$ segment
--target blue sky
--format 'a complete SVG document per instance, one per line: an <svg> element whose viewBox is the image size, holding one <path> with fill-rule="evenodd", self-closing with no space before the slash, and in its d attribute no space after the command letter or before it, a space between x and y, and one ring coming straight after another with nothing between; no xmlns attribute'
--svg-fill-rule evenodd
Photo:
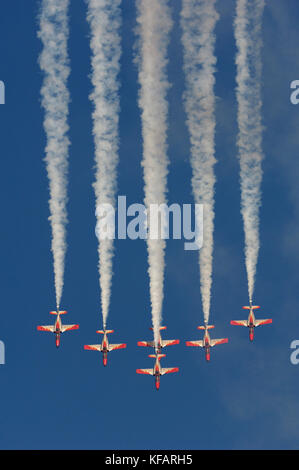
<svg viewBox="0 0 299 470"><path fill-rule="evenodd" d="M247 304L247 285L243 252L243 230L240 212L239 167L236 150L235 49L232 25L235 5L234 0L218 1L219 20L216 30L217 73L216 78L217 112L216 147L217 167L214 273L212 291L211 318L217 337L229 336L229 344L213 349L211 364L205 364L203 352L184 347L185 340L198 337L196 326L202 322L197 253L183 251L183 241L168 241L166 254L164 322L168 327L166 338L180 338L181 344L168 349L164 365L181 367L179 373L162 378L160 392L156 392L151 378L136 375L135 368L151 366L146 351L136 346L137 340L150 338L150 319L146 245L143 241L117 240L109 328L114 328L113 342L128 342L127 350L110 353L108 367L104 370L99 353L83 351L83 344L97 342L96 330L101 326L93 191L94 169L89 75L90 70L89 30L86 20L85 1L71 1L69 50L71 62L70 150L68 247L62 307L68 310L67 322L80 324L80 330L63 335L61 348L56 351L53 336L36 331L36 325L53 321L47 312L55 307L48 204L48 182L43 158L45 143L40 95L42 77L37 61L42 46L36 36L39 2L34 0L2 1L0 20L0 79L6 83L6 105L0 107L0 185L2 220L0 231L1 291L0 338L6 346L6 364L0 368L0 448L5 449L291 449L298 447L299 402L297 397L299 367L290 364L290 342L299 337L297 300L299 287L298 264L299 203L298 180L299 170L298 143L299 108L290 104L290 82L299 78L298 24L299 8L296 1L273 0L265 8L263 28L263 120L264 124L263 203L261 210L261 244L254 299L262 308L259 315L273 318L273 325L256 330L255 344L249 343L247 330L229 326L230 319L242 317L241 306ZM128 202L143 202L141 123L137 100L137 70L132 60L136 14L133 0L123 0L120 138L119 193L127 196ZM172 0L174 24L169 51L169 78L172 84L169 94L169 202L192 203L188 136L181 96L184 88L179 22L180 0Z"/></svg>

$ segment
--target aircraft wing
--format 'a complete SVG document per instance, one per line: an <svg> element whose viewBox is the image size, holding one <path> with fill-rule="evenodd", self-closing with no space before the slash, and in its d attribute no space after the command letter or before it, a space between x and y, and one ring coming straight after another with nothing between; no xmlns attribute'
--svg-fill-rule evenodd
<svg viewBox="0 0 299 470"><path fill-rule="evenodd" d="M37 326L37 330L42 331L53 332L55 331L55 327L52 325L47 325L43 326Z"/></svg>
<svg viewBox="0 0 299 470"><path fill-rule="evenodd" d="M186 344L188 346L200 347L204 347L204 342L202 340L199 340L195 341L187 341Z"/></svg>
<svg viewBox="0 0 299 470"><path fill-rule="evenodd" d="M162 340L161 343L162 347L163 347L179 344L179 340Z"/></svg>
<svg viewBox="0 0 299 470"><path fill-rule="evenodd" d="M221 339L211 339L210 344L211 348L212 347L216 345L227 343L228 343L228 338L223 338Z"/></svg>
<svg viewBox="0 0 299 470"><path fill-rule="evenodd" d="M173 367L175 368L162 368L161 371L161 375L164 375L170 373L174 373L179 371L179 368L177 367Z"/></svg>
<svg viewBox="0 0 299 470"><path fill-rule="evenodd" d="M62 333L66 331L75 330L75 329L79 329L79 325L75 324L71 325L62 325L61 330Z"/></svg>
<svg viewBox="0 0 299 470"><path fill-rule="evenodd" d="M110 344L108 348L109 351L115 350L119 349L126 348L126 344Z"/></svg>
<svg viewBox="0 0 299 470"><path fill-rule="evenodd" d="M138 346L149 347L154 347L154 341L139 341L137 344Z"/></svg>
<svg viewBox="0 0 299 470"><path fill-rule="evenodd" d="M243 326L247 327L248 325L248 324L247 320L233 320L229 323L231 323L231 325Z"/></svg>
<svg viewBox="0 0 299 470"><path fill-rule="evenodd" d="M101 346L100 344L98 345L84 345L84 349L86 350L90 350L101 351Z"/></svg>
<svg viewBox="0 0 299 470"><path fill-rule="evenodd" d="M154 373L153 369L136 369L136 373L141 374L155 375L154 374Z"/></svg>
<svg viewBox="0 0 299 470"><path fill-rule="evenodd" d="M267 324L271 324L272 323L272 319L261 319L259 320L255 320L255 325L256 327L259 326Z"/></svg>

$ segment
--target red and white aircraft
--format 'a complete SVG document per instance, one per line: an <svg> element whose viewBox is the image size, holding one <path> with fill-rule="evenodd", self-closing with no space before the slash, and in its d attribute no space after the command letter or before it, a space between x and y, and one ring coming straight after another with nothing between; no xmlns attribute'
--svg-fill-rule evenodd
<svg viewBox="0 0 299 470"><path fill-rule="evenodd" d="M155 349L156 354L161 353L161 349L167 346L179 344L180 340L162 340L160 332L159 331L159 336L157 348L154 341L138 341L136 345L146 347L151 347ZM166 329L166 326L162 326L158 329L161 331ZM152 327L149 329L153 331L153 328Z"/></svg>
<svg viewBox="0 0 299 470"><path fill-rule="evenodd" d="M37 326L37 330L42 331L46 331L51 332L55 334L56 347L59 347L60 343L60 339L61 333L63 333L66 331L72 330L79 329L79 325L75 324L71 325L62 325L60 315L65 314L68 312L66 311L60 311L58 307L56 311L50 311L50 314L57 315L54 325Z"/></svg>
<svg viewBox="0 0 299 470"><path fill-rule="evenodd" d="M160 377L163 375L170 373L174 373L179 371L179 367L169 368L162 368L160 363L160 359L163 357L167 357L165 356L167 355L158 353L159 354L152 354L148 356L151 358L156 358L156 360L153 368L147 369L138 369L135 371L139 374L146 374L151 375L155 377L155 385L157 390L159 390L160 384Z"/></svg>
<svg viewBox="0 0 299 470"><path fill-rule="evenodd" d="M107 334L113 333L115 331L113 330L98 330L97 333L102 334L103 334L103 339L101 344L89 345L84 345L84 349L87 350L92 350L99 351L103 353L103 365L106 366L107 364L107 356L109 351L126 348L126 344L125 343L119 344L109 344Z"/></svg>
<svg viewBox="0 0 299 470"><path fill-rule="evenodd" d="M187 341L186 344L188 346L201 347L205 349L206 360L210 362L210 348L216 345L223 344L228 342L228 338L216 339L211 339L208 330L214 328L214 325L209 325L205 324L204 326L198 326L199 331L200 330L204 330L204 336L203 340L193 341Z"/></svg>
<svg viewBox="0 0 299 470"><path fill-rule="evenodd" d="M254 337L254 329L255 327L267 324L271 324L272 323L272 319L265 319L257 320L255 317L253 310L256 309L260 308L260 306L256 306L252 305L252 301L250 301L250 305L248 306L243 306L243 309L248 309L249 311L249 315L247 320L234 320L230 321L231 325L244 326L249 328L249 337L250 341L253 341Z"/></svg>

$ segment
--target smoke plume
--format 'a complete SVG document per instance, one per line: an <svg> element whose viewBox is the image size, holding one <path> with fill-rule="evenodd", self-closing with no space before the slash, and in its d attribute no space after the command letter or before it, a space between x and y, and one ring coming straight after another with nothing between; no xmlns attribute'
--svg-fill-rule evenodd
<svg viewBox="0 0 299 470"><path fill-rule="evenodd" d="M171 15L167 0L136 0L138 15L137 19L138 31L138 58L140 91L139 96L139 105L141 110L143 145L143 158L142 163L144 174L145 205L148 209L151 204L161 204L166 202L168 162L167 153L167 120L168 114L167 93L169 86L167 78L167 51L169 40L169 35L172 25ZM164 239L152 239L148 237L147 241L150 285L150 292L152 316L155 343L157 344L162 313L164 280L164 269L165 263L164 259L165 243Z"/></svg>
<svg viewBox="0 0 299 470"><path fill-rule="evenodd" d="M236 62L237 68L237 80L238 121L239 131L238 141L240 165L241 195L241 211L244 225L245 241L245 258L248 282L249 301L252 301L259 248L259 209L261 202L261 192L262 170L261 164L263 156L262 151L261 93L261 52L262 44L261 31L264 0L238 0L234 25L237 50Z"/></svg>
<svg viewBox="0 0 299 470"><path fill-rule="evenodd" d="M92 73L91 78L93 86L93 91L90 97L94 106L93 115L93 130L95 149L96 175L94 186L96 201L97 233L99 240L98 248L100 285L101 291L101 303L104 329L105 328L109 310L111 293L113 250L114 246L113 239L104 239L100 237L101 211L102 204L111 204L114 208L117 182L118 147L119 101L119 84L118 77L120 69L121 43L120 34L121 19L120 0L87 0L88 6L88 14L87 18L91 29Z"/></svg>
<svg viewBox="0 0 299 470"><path fill-rule="evenodd" d="M67 87L67 82L70 71L67 51L68 29L68 14L69 0L43 0L40 16L40 27L38 35L42 42L43 49L39 59L40 68L44 73L44 79L41 91L42 103L45 112L44 125L47 141L45 152L45 158L49 180L50 194L49 206L50 210L50 220L52 231L52 250L54 261L54 268L56 299L56 304L59 308L64 282L64 268L66 248L67 196L67 180L69 140L67 136L68 128L67 120L68 116L69 94Z"/></svg>
<svg viewBox="0 0 299 470"><path fill-rule="evenodd" d="M215 182L214 165L216 161L214 140L215 128L215 113L214 78L216 59L214 52L215 44L215 35L214 31L218 16L215 6L215 0L183 0L181 14L182 38L184 54L184 68L186 83L186 88L184 96L184 100L191 145L192 184L195 203L203 205L203 246L199 253L201 293L204 317L204 321L208 323L210 311L212 277L213 251L214 213L214 188Z"/></svg>

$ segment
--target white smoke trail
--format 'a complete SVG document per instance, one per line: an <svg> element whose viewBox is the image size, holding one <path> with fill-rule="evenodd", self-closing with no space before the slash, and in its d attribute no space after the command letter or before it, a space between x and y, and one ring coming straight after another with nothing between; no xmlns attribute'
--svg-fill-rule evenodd
<svg viewBox="0 0 299 470"><path fill-rule="evenodd" d="M239 134L238 141L240 164L241 194L241 210L243 219L245 236L245 255L248 284L249 299L252 300L259 247L259 209L261 202L261 189L262 171L261 162L263 157L262 150L261 96L261 49L262 45L261 30L264 0L238 0L237 5L235 23L235 37L238 51L236 56L237 72L237 90Z"/></svg>
<svg viewBox="0 0 299 470"><path fill-rule="evenodd" d="M210 309L212 275L214 216L214 187L215 183L214 166L216 160L214 155L215 151L214 146L215 122L214 110L215 106L214 86L215 80L214 76L215 70L216 58L214 54L215 40L214 30L218 17L215 7L215 0L183 0L181 13L182 39L184 54L184 69L186 81L186 88L184 100L191 145L192 185L195 203L204 204L203 231L203 246L199 252L200 264L200 279L204 321L208 324Z"/></svg>
<svg viewBox="0 0 299 470"><path fill-rule="evenodd" d="M145 196L145 205L148 209L151 204L161 204L166 202L167 180L167 119L168 107L166 97L169 86L167 79L167 51L169 40L169 35L172 25L171 14L167 0L136 0L138 15L137 19L138 29L139 50L138 57L140 90L139 95L139 105L141 109L143 145L143 158L142 165L144 170ZM161 239L155 240L148 238L147 243L149 268L151 308L155 343L157 344L162 311L164 280L164 259L165 241Z"/></svg>
<svg viewBox="0 0 299 470"><path fill-rule="evenodd" d="M101 295L101 303L104 329L105 328L109 310L111 293L113 246L113 239L102 239L99 235L99 228L102 214L101 205L107 203L115 206L116 183L117 177L118 151L119 94L119 87L118 76L120 69L121 42L119 30L121 25L120 0L87 0L88 6L88 14L87 18L91 28L92 72L92 83L94 88L90 98L94 104L93 119L93 130L95 146L96 176L94 187L96 199L97 233L99 240L98 250L99 258L99 268Z"/></svg>
<svg viewBox="0 0 299 470"><path fill-rule="evenodd" d="M40 68L45 74L43 85L41 90L42 104L45 111L44 125L47 141L45 152L50 191L50 218L52 233L52 250L54 261L54 271L57 308L60 304L64 281L64 268L66 248L66 232L67 212L66 208L67 196L67 180L69 140L67 136L68 127L67 120L68 115L69 93L67 87L67 81L70 71L68 64L67 42L68 38L68 14L69 0L43 0L40 18L40 27L38 35L43 44L43 49L39 59Z"/></svg>

